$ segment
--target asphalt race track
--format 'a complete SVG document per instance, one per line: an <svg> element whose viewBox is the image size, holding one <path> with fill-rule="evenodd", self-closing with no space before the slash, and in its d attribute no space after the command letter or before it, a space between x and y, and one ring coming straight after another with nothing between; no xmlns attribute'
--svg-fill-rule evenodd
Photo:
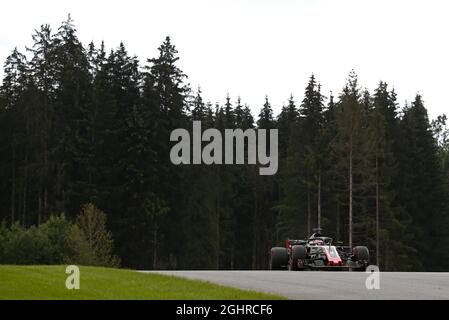
<svg viewBox="0 0 449 320"><path fill-rule="evenodd" d="M434 273L424 272L420 273L410 272L380 272L380 288L368 290L365 283L369 274L362 272L293 271L143 271L206 281L227 286L276 294L292 299L421 299L449 299L449 273Z"/></svg>

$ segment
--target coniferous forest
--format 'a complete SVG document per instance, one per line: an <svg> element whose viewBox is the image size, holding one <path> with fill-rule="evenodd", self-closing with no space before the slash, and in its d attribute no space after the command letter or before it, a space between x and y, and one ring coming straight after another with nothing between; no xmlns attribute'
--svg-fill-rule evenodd
<svg viewBox="0 0 449 320"><path fill-rule="evenodd" d="M32 244L43 243L35 239L40 226L62 219L86 227L78 213L97 208L105 213L98 218L107 230L104 235L115 259L124 267L143 269L267 269L269 248L289 238L304 238L318 226L336 240L369 246L373 263L388 271L449 271L449 250L442 249L449 240L449 141L445 115L429 120L424 98L418 94L410 99L411 103L400 106L394 89L382 80L373 92L364 89L352 70L338 95L322 93L319 79L311 75L301 97L291 97L278 115L274 113L268 96L254 116L239 97L215 97L225 104L212 104L202 99L202 90L188 87L187 77L179 67L177 49L168 36L160 45L157 56L142 60L130 55L123 42L109 52L103 43L84 45L78 39L73 21L69 17L57 30L44 24L32 34L32 42L24 53L14 49L4 63L4 75L0 91L0 222L0 263L17 263L12 256L7 257L6 235L18 243L15 252L26 246L25 230L34 230L28 236ZM177 127L192 130L192 120L202 120L202 128L259 128L279 130L279 171L273 176L260 176L257 165L173 165L170 161L170 132ZM43 259L42 263L57 263ZM66 224L51 223L53 227ZM15 232L21 230L21 239Z"/></svg>

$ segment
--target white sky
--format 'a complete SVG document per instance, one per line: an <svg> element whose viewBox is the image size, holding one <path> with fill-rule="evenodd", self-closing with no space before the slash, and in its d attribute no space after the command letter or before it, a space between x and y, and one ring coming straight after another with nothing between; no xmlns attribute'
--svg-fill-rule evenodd
<svg viewBox="0 0 449 320"><path fill-rule="evenodd" d="M189 77L188 81L195 90L200 84L206 100L223 103L228 91L234 103L238 95L251 106L253 113L257 115L267 93L276 114L292 92L297 101L302 100L304 88L312 71L322 84L323 91L327 96L331 89L335 95L339 93L350 70L354 68L359 77L361 85L372 91L380 80L386 81L396 89L401 107L405 100L411 101L418 91L422 94L431 117L448 111L449 46L448 42L449 20L448 1L352 0L193 0L127 1L106 0L76 1L48 0L30 1L16 0L0 2L0 60L2 64L15 45L21 50L31 45L31 33L43 23L49 23L55 31L70 12L75 22L79 37L85 45L92 40L97 43L104 39L108 48L116 47L122 39L130 54L136 54L142 62L156 55L158 47L166 35L170 35L180 54L179 65Z"/></svg>

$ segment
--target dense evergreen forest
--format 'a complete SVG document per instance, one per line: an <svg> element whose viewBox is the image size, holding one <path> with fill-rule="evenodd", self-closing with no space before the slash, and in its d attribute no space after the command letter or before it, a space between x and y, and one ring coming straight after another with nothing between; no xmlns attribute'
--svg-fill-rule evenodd
<svg viewBox="0 0 449 320"><path fill-rule="evenodd" d="M107 226L113 236L115 255L120 258L122 266L134 268L225 269L266 269L269 248L289 238L303 238L319 225L329 235L346 243L367 245L371 252L371 263L379 264L382 270L449 270L449 250L443 249L449 241L449 141L445 115L429 121L423 97L418 94L409 105L400 106L393 88L381 81L373 93L362 88L354 72L350 72L341 92L335 96L322 94L319 80L311 75L301 100L291 97L278 115L274 114L268 97L255 118L239 98L224 97L224 105L214 105L203 100L201 90L189 88L186 75L178 67L178 52L168 36L160 46L158 56L142 62L129 54L123 43L106 53L105 44L82 46L70 16L56 31L44 24L32 36L32 44L24 53L14 49L4 64L4 76L0 91L0 219L8 226L19 224L25 227L43 224L54 215L63 213L73 221L85 203L92 203L107 214ZM191 130L193 120L201 120L203 128L277 128L279 132L279 170L275 176L260 176L256 165L173 165L170 161L170 132L177 127Z"/></svg>

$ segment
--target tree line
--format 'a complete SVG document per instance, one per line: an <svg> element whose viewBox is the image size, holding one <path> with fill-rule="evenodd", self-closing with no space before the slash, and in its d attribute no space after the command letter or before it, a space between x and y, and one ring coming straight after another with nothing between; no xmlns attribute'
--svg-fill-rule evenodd
<svg viewBox="0 0 449 320"><path fill-rule="evenodd" d="M73 221L84 204L89 203L107 213L107 225L114 239L114 253L125 267L146 269L169 268L196 269L259 269L268 267L268 249L288 238L304 238L318 226L327 234L350 245L366 244L371 250L371 262L380 266L382 270L449 270L449 252L440 246L449 240L448 173L449 153L448 132L444 115L430 122L422 96L417 94L412 103L400 107L394 90L381 80L373 93L362 88L352 70L339 96L325 96L317 79L312 74L299 103L292 95L276 116L267 97L256 118L252 115L249 106L226 95L224 104L203 101L201 89L192 90L178 64L178 52L168 36L160 46L157 56L142 62L129 54L123 43L106 53L105 44L82 46L70 17L54 32L49 25L42 25L32 36L33 43L24 54L14 49L4 64L4 76L0 91L0 216L8 226L19 225L26 228L46 223L53 216L63 213ZM209 166L204 164L174 166L170 161L170 132L177 128L191 129L193 120L201 120L203 129L261 128L279 130L279 170L275 176L260 176L256 165Z"/></svg>

